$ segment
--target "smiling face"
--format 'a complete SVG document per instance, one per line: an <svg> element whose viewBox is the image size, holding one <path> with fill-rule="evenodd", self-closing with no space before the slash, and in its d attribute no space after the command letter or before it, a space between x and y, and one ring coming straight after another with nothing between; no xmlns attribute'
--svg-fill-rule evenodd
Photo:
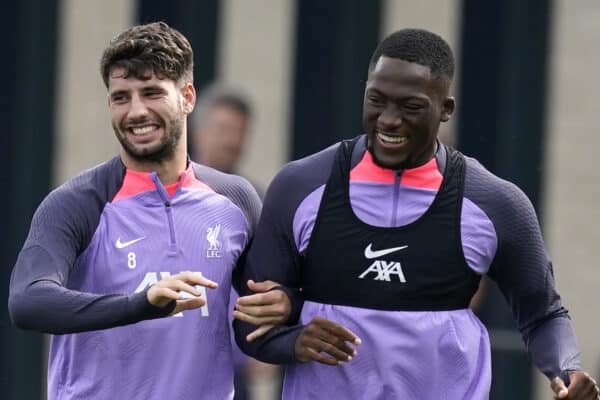
<svg viewBox="0 0 600 400"><path fill-rule="evenodd" d="M173 80L166 78L161 79L153 72L149 71L143 79L139 79L132 74L128 74L126 69L119 67L114 67L110 71L108 83L108 104L114 132L122 147L122 157L126 166L160 163L171 160L175 157L185 157L186 153L184 136L186 128L186 115L192 111L195 99L195 93L192 83L187 83L180 87Z"/></svg>
<svg viewBox="0 0 600 400"><path fill-rule="evenodd" d="M429 161L433 156L435 151L437 134L440 122L448 121L454 109L454 99L448 96L449 82L432 76L429 67L395 58L381 56L370 69L364 95L363 112L363 126L367 135L368 147L376 163L383 167L395 169L417 167Z"/></svg>

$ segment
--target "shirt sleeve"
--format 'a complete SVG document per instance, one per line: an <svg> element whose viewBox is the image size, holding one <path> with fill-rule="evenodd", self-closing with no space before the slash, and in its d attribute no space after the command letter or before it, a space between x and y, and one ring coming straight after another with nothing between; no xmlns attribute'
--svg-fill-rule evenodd
<svg viewBox="0 0 600 400"><path fill-rule="evenodd" d="M19 254L11 276L8 305L12 321L20 328L55 334L61 334L109 328L168 315L174 306L174 302L163 308L154 307L146 300L146 291L135 294L94 294L77 291L68 288L69 275L77 258L86 247L96 227L103 202L94 197L82 197L83 191L74 191L72 185L66 185L50 193L35 212L25 244Z"/></svg>
<svg viewBox="0 0 600 400"><path fill-rule="evenodd" d="M498 285L508 302L515 317L532 361L547 377L552 378L573 370L580 370L578 345L567 309L562 304L561 299L555 288L552 265L543 240L538 220L533 206L524 193L513 184L502 181L500 190L493 191L498 202L495 206L488 208L498 235L498 249L488 274Z"/></svg>
<svg viewBox="0 0 600 400"><path fill-rule="evenodd" d="M294 344L302 326L296 325L303 300L299 289L301 285L301 255L298 251L293 234L293 219L295 210L306 192L297 180L297 173L303 171L296 165L292 164L283 169L275 178L268 189L254 239L251 245L242 268L244 280L251 279L258 281L269 279L277 282L284 286L283 291L294 294L291 298L293 315L290 320L290 326L275 327L266 334L249 343L244 338L257 327L239 320L233 321L237 344L245 353L264 362L277 363L289 363L295 361L294 352Z"/></svg>

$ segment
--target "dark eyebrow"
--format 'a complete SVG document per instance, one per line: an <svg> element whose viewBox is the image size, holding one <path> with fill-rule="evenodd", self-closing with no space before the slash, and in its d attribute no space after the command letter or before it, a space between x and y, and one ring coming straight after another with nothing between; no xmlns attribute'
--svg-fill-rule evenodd
<svg viewBox="0 0 600 400"><path fill-rule="evenodd" d="M108 94L112 98L114 98L118 96L125 95L127 94L127 91L123 90L117 90Z"/></svg>
<svg viewBox="0 0 600 400"><path fill-rule="evenodd" d="M158 85L147 85L149 86L144 86L141 90L145 92L150 91L156 91L165 92L166 90L162 87Z"/></svg>
<svg viewBox="0 0 600 400"><path fill-rule="evenodd" d="M430 102L427 98L415 95L405 95L407 96L403 96L396 98L392 98L393 101L409 101L413 100L425 102L425 103L429 104ZM371 88L367 88L367 93L386 97L390 97L378 89L373 87L369 87Z"/></svg>
<svg viewBox="0 0 600 400"><path fill-rule="evenodd" d="M423 102L428 104L430 103L429 99L423 97L417 96L407 96L401 99L404 101L409 101L414 100Z"/></svg>
<svg viewBox="0 0 600 400"><path fill-rule="evenodd" d="M369 93L378 94L378 95L382 95L381 91L375 88L371 87L369 89L368 87L366 91Z"/></svg>

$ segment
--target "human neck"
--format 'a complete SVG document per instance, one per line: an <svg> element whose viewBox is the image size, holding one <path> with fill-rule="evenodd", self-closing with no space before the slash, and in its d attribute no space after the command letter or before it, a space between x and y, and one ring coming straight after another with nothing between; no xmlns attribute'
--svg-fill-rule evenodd
<svg viewBox="0 0 600 400"><path fill-rule="evenodd" d="M431 148L423 153L419 158L419 159L409 164L404 168L408 169L413 169L418 168L428 163L432 159L436 157L438 146L437 140L435 140L433 144L432 148Z"/></svg>
<svg viewBox="0 0 600 400"><path fill-rule="evenodd" d="M181 155L175 155L170 159L156 162L135 160L125 153L121 151L121 158L126 168L134 171L145 172L150 172L155 171L163 185L169 185L177 182L182 173L186 170L187 164L187 158L185 152Z"/></svg>

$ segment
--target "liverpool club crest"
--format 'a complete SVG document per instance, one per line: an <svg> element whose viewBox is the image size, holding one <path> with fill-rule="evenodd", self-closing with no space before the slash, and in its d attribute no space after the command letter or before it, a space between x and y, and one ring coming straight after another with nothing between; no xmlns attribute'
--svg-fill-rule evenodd
<svg viewBox="0 0 600 400"><path fill-rule="evenodd" d="M221 226L218 224L213 227L208 227L206 238L209 244L206 255L207 258L221 258L221 244L218 238L220 231Z"/></svg>

